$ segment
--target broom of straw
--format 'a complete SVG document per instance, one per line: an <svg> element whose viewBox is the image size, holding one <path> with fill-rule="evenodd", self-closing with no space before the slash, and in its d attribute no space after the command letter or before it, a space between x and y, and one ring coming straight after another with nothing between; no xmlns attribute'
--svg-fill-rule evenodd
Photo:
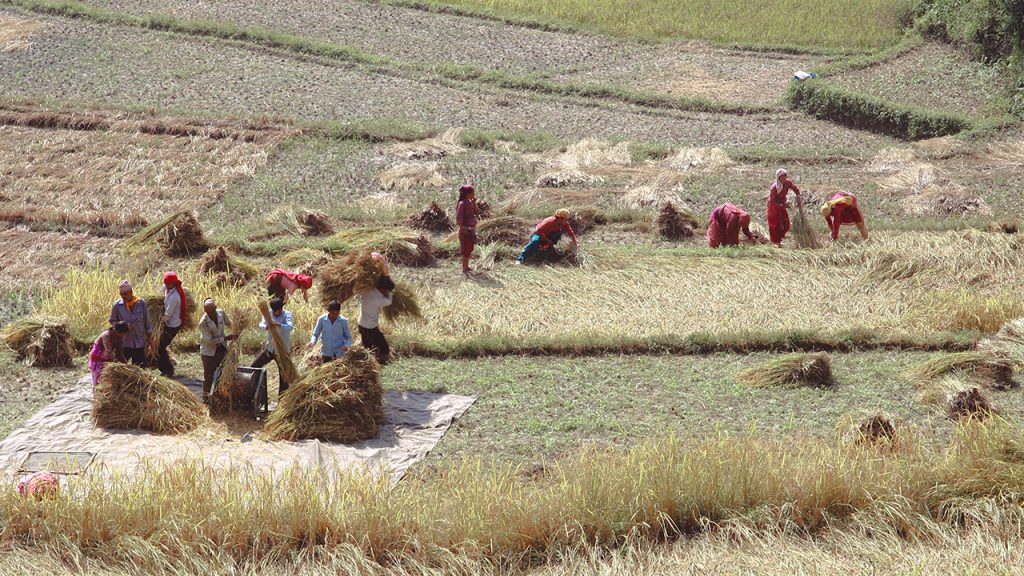
<svg viewBox="0 0 1024 576"><path fill-rule="evenodd" d="M285 345L282 337L278 331L271 314L269 303L265 301L260 301L258 307L267 324L275 351L276 360L285 381L291 384L298 382L300 378L300 374L296 368Z"/></svg>

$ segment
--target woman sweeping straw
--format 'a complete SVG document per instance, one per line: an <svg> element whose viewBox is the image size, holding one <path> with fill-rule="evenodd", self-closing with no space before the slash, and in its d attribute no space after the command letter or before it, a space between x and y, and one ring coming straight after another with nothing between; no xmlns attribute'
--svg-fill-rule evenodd
<svg viewBox="0 0 1024 576"><path fill-rule="evenodd" d="M868 240L868 233L864 219L857 202L857 198L853 194L843 191L838 191L831 199L822 205L821 212L831 231L831 238L834 242L838 237L840 225L845 224L856 224L863 239Z"/></svg>
<svg viewBox="0 0 1024 576"><path fill-rule="evenodd" d="M100 334L94 342L89 357L89 368L91 373L93 386L97 385L99 376L106 363L111 361L125 362L125 356L122 344L122 339L130 330L129 323L122 321L116 321L111 327Z"/></svg>
<svg viewBox="0 0 1024 576"><path fill-rule="evenodd" d="M792 190L799 198L801 191L788 177L788 173L785 169L781 168L776 171L776 179L770 189L767 204L767 219L771 243L781 246L781 243L790 229L790 221L787 209L788 203L788 192Z"/></svg>
<svg viewBox="0 0 1024 576"><path fill-rule="evenodd" d="M721 245L730 246L739 246L739 232L742 230L746 237L753 241L755 237L749 228L751 218L749 214L731 203L726 203L714 209L710 218L707 231L707 239L709 247L716 248Z"/></svg>
<svg viewBox="0 0 1024 576"><path fill-rule="evenodd" d="M475 198L475 188L470 185L464 185L459 190L459 196L456 209L456 222L458 226L458 236L462 261L462 274L467 275L473 273L469 266L469 261L474 249L476 241L476 227L479 210Z"/></svg>

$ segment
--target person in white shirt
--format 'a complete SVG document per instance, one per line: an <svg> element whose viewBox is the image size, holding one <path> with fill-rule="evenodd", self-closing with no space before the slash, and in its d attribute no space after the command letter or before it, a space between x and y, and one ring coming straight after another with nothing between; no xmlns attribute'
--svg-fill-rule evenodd
<svg viewBox="0 0 1024 576"><path fill-rule="evenodd" d="M327 312L319 318L311 337L308 348L313 348L319 339L321 343L321 356L325 363L341 358L348 350L353 342L347 319L340 314L341 308L340 301L333 300L327 304Z"/></svg>
<svg viewBox="0 0 1024 576"><path fill-rule="evenodd" d="M171 271L164 274L163 280L164 286L164 299L163 330L161 338L157 346L156 360L157 366L163 376L174 377L174 365L168 352L168 347L174 339L187 319L187 305L186 296L181 282L175 272Z"/></svg>
<svg viewBox="0 0 1024 576"><path fill-rule="evenodd" d="M284 310L283 298L275 298L270 301L271 320L282 338L285 350L291 351L291 334L294 328L292 312ZM260 321L259 328L268 332L263 349L253 362L251 367L260 368L272 361L277 362L276 353L266 319ZM286 381L280 371L280 364L278 364L279 372L279 395L284 393L288 388L290 383Z"/></svg>
<svg viewBox="0 0 1024 576"><path fill-rule="evenodd" d="M204 301L204 314L198 324L200 335L200 351L203 367L203 401L207 402L212 387L213 377L216 371L223 361L227 352L227 342L238 338L235 334L225 336L225 328L231 328L231 322L223 310L217 308L214 300L211 298Z"/></svg>
<svg viewBox="0 0 1024 576"><path fill-rule="evenodd" d="M387 363L390 352L390 347L384 335L379 328L380 309L392 303L392 291L396 284L387 276L381 276L378 281L376 287L367 290L359 294L361 305L358 326L362 344L366 348L373 351L381 364Z"/></svg>

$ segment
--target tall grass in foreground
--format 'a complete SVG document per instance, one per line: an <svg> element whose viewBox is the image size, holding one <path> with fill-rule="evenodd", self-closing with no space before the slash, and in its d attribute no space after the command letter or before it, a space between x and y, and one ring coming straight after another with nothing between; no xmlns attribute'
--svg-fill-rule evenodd
<svg viewBox="0 0 1024 576"><path fill-rule="evenodd" d="M550 0L543 2L532 0L446 0L445 3L502 13L581 24L610 34L648 39L687 38L729 43L850 49L874 49L893 44L900 38L903 28L910 20L914 6L913 0L765 0L739 0L732 2L701 0L645 0L630 2L615 0Z"/></svg>
<svg viewBox="0 0 1024 576"><path fill-rule="evenodd" d="M64 486L59 498L38 500L19 497L11 487L0 492L0 543L40 550L68 550L117 565L192 557L252 562L286 558L297 552L358 554L375 562L443 565L455 556L471 561L514 562L554 554L583 545L611 547L722 530L818 535L841 528L863 529L913 540L930 539L945 527L993 526L1013 540L1024 536L1024 439L1015 424L997 421L963 425L948 448L935 448L910 434L895 452L805 437L723 436L685 442L672 438L627 450L589 450L550 466L540 479L525 482L514 468L465 461L431 480L407 481L392 488L387 480L355 475L336 477L294 469L273 478L248 467L217 471L196 460L149 466L131 478L120 473L96 474Z"/></svg>

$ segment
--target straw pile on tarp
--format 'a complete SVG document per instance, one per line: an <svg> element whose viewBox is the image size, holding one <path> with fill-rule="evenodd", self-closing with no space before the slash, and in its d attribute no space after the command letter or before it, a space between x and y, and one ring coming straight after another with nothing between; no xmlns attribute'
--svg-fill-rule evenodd
<svg viewBox="0 0 1024 576"><path fill-rule="evenodd" d="M950 395L947 400L947 409L948 417L953 420L958 420L970 418L980 420L984 420L995 413L990 401L983 391L976 386L968 389L955 392Z"/></svg>
<svg viewBox="0 0 1024 576"><path fill-rule="evenodd" d="M483 244L497 243L512 246L521 247L529 241L531 230L529 222L522 218L514 216L502 216L488 219L478 223L476 231L478 243Z"/></svg>
<svg viewBox="0 0 1024 576"><path fill-rule="evenodd" d="M266 300L261 300L258 305L260 312L265 320L270 334L275 354L275 360L279 368L282 380L289 383L299 380L300 375L291 358L291 350L287 348L280 333L272 323L272 313L269 304Z"/></svg>
<svg viewBox="0 0 1024 576"><path fill-rule="evenodd" d="M204 254L199 269L200 273L216 276L218 285L243 286L259 274L259 269L254 265L232 254L223 246L218 246Z"/></svg>
<svg viewBox="0 0 1024 576"><path fill-rule="evenodd" d="M165 327L163 322L164 308L164 294L152 294L140 296L147 306L152 326L151 342L146 351L147 359L155 362L157 349ZM185 288L187 317L178 334L194 329L198 322L198 304L189 289Z"/></svg>
<svg viewBox="0 0 1024 576"><path fill-rule="evenodd" d="M137 251L155 244L167 255L178 257L195 257L209 250L209 244L206 240L201 227L194 214L189 211L182 211L171 215L141 230L124 241L125 248L131 251Z"/></svg>
<svg viewBox="0 0 1024 576"><path fill-rule="evenodd" d="M949 376L955 376L967 379L982 387L997 390L1005 390L1017 387L1019 385L1013 378L1013 362L1008 358L989 351L978 350L943 354L915 366L905 372L904 377L921 387L929 386L936 381Z"/></svg>
<svg viewBox="0 0 1024 576"><path fill-rule="evenodd" d="M75 351L75 342L64 320L50 317L27 317L15 321L7 325L0 334L0 338L15 352L18 359L24 361L30 366L39 368L52 367L71 366Z"/></svg>
<svg viewBox="0 0 1024 576"><path fill-rule="evenodd" d="M791 386L832 387L834 383L829 356L823 353L794 353L775 358L740 372L737 377L740 382L756 387Z"/></svg>
<svg viewBox="0 0 1024 576"><path fill-rule="evenodd" d="M423 211L409 217L408 223L412 228L436 232L450 232L454 226L446 211L435 201Z"/></svg>
<svg viewBox="0 0 1024 576"><path fill-rule="evenodd" d="M682 240L694 236L694 229L699 228L699 222L693 214L689 210L676 208L671 202L666 202L659 211L655 220L660 236L666 239L673 241Z"/></svg>
<svg viewBox="0 0 1024 576"><path fill-rule="evenodd" d="M391 228L353 228L340 231L332 237L351 250L380 252L391 262L397 262L405 266L414 267L427 267L436 263L436 257L433 246L429 239L418 232L405 228L395 227Z"/></svg>
<svg viewBox="0 0 1024 576"><path fill-rule="evenodd" d="M320 236L329 235L334 233L334 228L329 216L323 212L311 210L302 210L296 216L296 221L300 231L303 236Z"/></svg>
<svg viewBox="0 0 1024 576"><path fill-rule="evenodd" d="M132 365L109 362L103 369L94 392L92 418L96 425L103 428L144 429L160 434L182 434L192 431L207 420L207 411L199 400L184 384Z"/></svg>
<svg viewBox="0 0 1024 576"><path fill-rule="evenodd" d="M402 283L397 283L392 293L392 303L381 310L382 314L386 320L394 322L402 318L422 319L422 312L415 294L409 285Z"/></svg>
<svg viewBox="0 0 1024 576"><path fill-rule="evenodd" d="M220 372L213 388L213 393L209 399L210 413L222 413L227 411L233 406L237 404L231 396L234 389L235 374L239 365L242 351L241 336L252 324L252 316L241 308L234 308L226 312L231 324L231 333L236 337L227 345L227 351L220 367Z"/></svg>
<svg viewBox="0 0 1024 576"><path fill-rule="evenodd" d="M382 274L381 270L368 251L358 251L349 253L333 260L320 269L319 283L322 303L326 306L330 301L335 300L344 303L357 294L375 287Z"/></svg>
<svg viewBox="0 0 1024 576"><path fill-rule="evenodd" d="M796 209L793 213L791 228L792 235L796 243L799 248L814 249L821 248L816 234L811 224L806 215L803 201L799 197L796 204Z"/></svg>
<svg viewBox="0 0 1024 576"><path fill-rule="evenodd" d="M349 443L375 438L384 419L383 396L380 365L371 353L361 346L355 346L341 359L322 365L294 384L282 395L276 408L267 420L263 432L270 441L296 441L306 439L316 439L330 442Z"/></svg>

